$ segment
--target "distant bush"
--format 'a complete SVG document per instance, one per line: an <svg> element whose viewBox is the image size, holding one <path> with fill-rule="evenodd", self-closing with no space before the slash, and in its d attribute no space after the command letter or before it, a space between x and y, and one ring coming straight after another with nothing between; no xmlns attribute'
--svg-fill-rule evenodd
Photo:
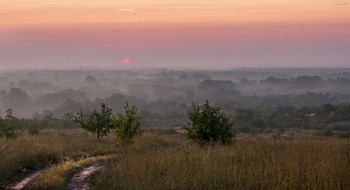
<svg viewBox="0 0 350 190"><path fill-rule="evenodd" d="M15 122L16 118L12 116L12 109L7 109L6 112L6 117L4 119L0 118L0 139L1 137L12 138L16 138L18 135L19 134L15 132Z"/></svg>
<svg viewBox="0 0 350 190"><path fill-rule="evenodd" d="M40 131L39 132L40 129L39 128L35 126L32 126L28 128L28 134L33 136L38 135L39 135Z"/></svg>
<svg viewBox="0 0 350 190"><path fill-rule="evenodd" d="M255 128L259 128L264 129L265 127L265 123L263 119L253 119L250 123L251 127Z"/></svg>
<svg viewBox="0 0 350 190"><path fill-rule="evenodd" d="M341 133L339 133L336 135L340 138L350 138L350 132L345 132Z"/></svg>
<svg viewBox="0 0 350 190"><path fill-rule="evenodd" d="M0 122L0 137L12 138L16 138L18 135L15 131L14 125L12 124L10 120L6 119L1 119Z"/></svg>
<svg viewBox="0 0 350 190"><path fill-rule="evenodd" d="M233 122L231 122L229 117L224 114L220 105L218 104L214 105L210 105L207 100L203 105L198 105L194 103L192 105L192 109L188 114L188 121L187 125L183 128L187 131L187 137L192 140L200 143L217 142L227 143L231 142L235 136L235 134L232 128L233 126Z"/></svg>
<svg viewBox="0 0 350 190"><path fill-rule="evenodd" d="M161 135L172 135L177 134L177 131L173 128L167 128L169 129L164 129L159 131L158 133Z"/></svg>
<svg viewBox="0 0 350 190"><path fill-rule="evenodd" d="M254 121L254 116L253 112L249 109L237 108L239 109L236 109L233 115L233 117L235 120L236 124L245 124L252 121L253 119Z"/></svg>
<svg viewBox="0 0 350 190"><path fill-rule="evenodd" d="M235 128L238 132L245 133L249 133L251 131L251 127L250 127L247 125L239 125L241 126L236 126Z"/></svg>
<svg viewBox="0 0 350 190"><path fill-rule="evenodd" d="M323 136L333 136L334 134L334 133L331 129L327 128L329 129L326 129L316 133L316 135Z"/></svg>
<svg viewBox="0 0 350 190"><path fill-rule="evenodd" d="M266 129L262 132L267 133L271 133L272 131L273 130L269 127L266 127L268 128L264 128Z"/></svg>

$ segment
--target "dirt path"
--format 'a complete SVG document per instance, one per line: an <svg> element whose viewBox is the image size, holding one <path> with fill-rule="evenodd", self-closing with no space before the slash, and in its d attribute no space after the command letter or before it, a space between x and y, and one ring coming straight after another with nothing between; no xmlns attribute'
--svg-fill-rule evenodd
<svg viewBox="0 0 350 190"><path fill-rule="evenodd" d="M25 187L35 178L42 173L48 170L50 168L46 168L35 172L31 174L30 174L10 189L14 190L21 190Z"/></svg>
<svg viewBox="0 0 350 190"><path fill-rule="evenodd" d="M71 180L67 187L68 190L86 190L90 189L89 186L89 182L91 175L99 170L100 170L104 167L99 163L94 165L84 169L84 170L74 175Z"/></svg>

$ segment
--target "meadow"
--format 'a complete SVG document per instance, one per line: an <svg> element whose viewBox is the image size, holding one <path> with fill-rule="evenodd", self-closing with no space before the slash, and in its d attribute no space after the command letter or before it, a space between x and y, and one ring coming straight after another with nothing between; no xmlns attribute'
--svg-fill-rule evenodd
<svg viewBox="0 0 350 190"><path fill-rule="evenodd" d="M334 137L328 138L308 135L304 138L271 138L272 134L258 135L238 135L236 143L228 145L217 144L205 145L198 145L187 141L182 133L168 134L163 131L147 131L141 136L136 137L134 144L125 147L117 144L114 135L109 135L98 142L96 137L88 134L79 129L68 129L64 130L42 130L38 136L31 136L24 134L14 140L1 139L0 160L0 183L2 188L7 188L26 174L39 169L52 166L45 174L40 176L30 185L28 189L64 189L68 179L81 168L96 162L103 162L104 168L93 176L91 184L92 189L350 189L350 140Z"/></svg>
<svg viewBox="0 0 350 190"><path fill-rule="evenodd" d="M90 135L80 129L58 130L50 129L52 130L45 129L40 131L40 135L29 135L25 132L16 139L12 139L0 138L0 188L8 188L10 184L14 182L30 172L43 168L58 164L66 161L75 160L101 155L111 154L116 152L114 139L112 137L103 139L102 143L98 143L95 136Z"/></svg>

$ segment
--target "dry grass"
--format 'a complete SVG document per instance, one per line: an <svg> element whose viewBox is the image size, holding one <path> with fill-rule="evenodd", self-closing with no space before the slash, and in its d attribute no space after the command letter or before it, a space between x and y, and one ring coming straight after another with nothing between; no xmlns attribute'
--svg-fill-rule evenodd
<svg viewBox="0 0 350 190"><path fill-rule="evenodd" d="M34 180L29 186L28 189L32 190L49 189L64 189L67 185L69 179L76 173L83 168L94 164L98 162L101 162L110 158L111 157L106 156L102 157L103 156L99 156L97 157L91 158L83 160L77 161L68 161L52 168L45 172Z"/></svg>
<svg viewBox="0 0 350 190"><path fill-rule="evenodd" d="M46 130L41 132L41 134L37 136L33 136L23 135L16 139L12 140L4 139L0 139L0 189L1 186L5 187L16 179L24 174L36 169L45 167L49 165L58 163L65 160L75 159L115 152L115 141L114 137L105 138L102 143L98 143L97 138L80 130Z"/></svg>
<svg viewBox="0 0 350 190"><path fill-rule="evenodd" d="M192 144L186 144L174 146L156 146L146 151L129 151L117 161L107 163L105 169L95 176L94 183L95 189L346 189L350 189L349 169L350 149L348 140L305 140L301 141L261 140L241 140L230 146L219 145L203 147ZM136 147L145 145L145 141L152 141L149 137L141 142L135 144ZM167 143L167 138L161 140Z"/></svg>
<svg viewBox="0 0 350 190"><path fill-rule="evenodd" d="M33 170L54 164L58 164L36 179L30 187L32 189L64 189L70 176L81 168L97 161L98 158L75 162L74 160L92 156L118 153L104 161L106 167L92 178L94 189L246 189L350 189L350 175L349 171L350 165L350 141L333 138L324 139L320 138L303 138L303 140L272 140L269 135L241 138L232 145L213 145L204 147L187 142L182 134L161 136L148 132L136 138L135 144L125 147L119 147L115 145L115 136L105 137L100 144L95 137L80 130L70 130L56 131L49 130L41 132L39 136L28 136L24 135L14 140L1 139L0 156L0 183L7 185L15 178L29 170Z"/></svg>

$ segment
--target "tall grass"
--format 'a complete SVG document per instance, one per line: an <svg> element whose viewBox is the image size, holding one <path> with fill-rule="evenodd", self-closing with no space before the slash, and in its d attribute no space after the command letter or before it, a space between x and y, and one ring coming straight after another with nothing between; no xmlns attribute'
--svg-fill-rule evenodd
<svg viewBox="0 0 350 190"><path fill-rule="evenodd" d="M239 140L233 146L217 145L204 147L193 144L185 144L176 146L156 147L143 151L129 151L117 161L105 163L107 167L94 177L94 189L101 189L350 189L350 183L349 175L350 143L346 140L305 140L299 141L267 140ZM136 147L141 145L136 143Z"/></svg>
<svg viewBox="0 0 350 190"><path fill-rule="evenodd" d="M64 189L69 177L80 168L96 162L95 159L77 162L71 161L92 156L110 154L118 154L105 159L105 168L93 177L93 188L98 189L246 189L350 189L350 175L349 171L350 165L350 141L331 138L326 140L322 138L302 140L275 140L252 137L240 138L232 145L219 145L201 146L187 142L181 134L163 135L147 132L136 138L135 144L126 147L116 146L115 136L109 136L98 142L95 136L89 135L80 130L47 130L36 136L23 135L15 140L0 139L0 188L5 186L24 173L58 163L57 165L36 179L30 188L35 189Z"/></svg>
<svg viewBox="0 0 350 190"><path fill-rule="evenodd" d="M89 135L80 130L47 130L40 133L42 134L35 136L30 136L25 134L14 140L4 139L0 139L0 188L5 186L20 176L32 170L45 167L51 164L54 164L64 160L75 159L79 159L79 158L105 154L115 152L115 145L113 137L105 138L102 143L98 142L95 136Z"/></svg>

